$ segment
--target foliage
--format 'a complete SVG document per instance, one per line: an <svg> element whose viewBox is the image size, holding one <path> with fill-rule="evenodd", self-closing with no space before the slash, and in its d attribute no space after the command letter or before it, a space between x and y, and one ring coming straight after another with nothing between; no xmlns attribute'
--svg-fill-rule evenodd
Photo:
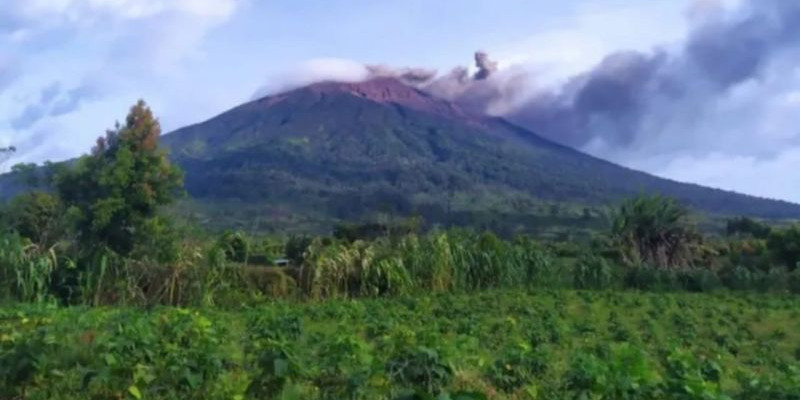
<svg viewBox="0 0 800 400"><path fill-rule="evenodd" d="M766 239L770 234L772 230L770 226L747 217L739 217L727 221L726 226L726 233L728 236L743 235L748 235L758 239Z"/></svg>
<svg viewBox="0 0 800 400"><path fill-rule="evenodd" d="M420 346L412 349L404 349L390 358L387 364L387 373L391 381L401 387L412 387L424 393L439 394L449 385L453 377L453 368L449 363L442 359L439 353L434 349Z"/></svg>
<svg viewBox="0 0 800 400"><path fill-rule="evenodd" d="M539 379L547 372L549 354L541 348L533 350L527 345L518 345L507 350L500 356L493 363L486 374L492 385L501 391L507 393L513 393Z"/></svg>
<svg viewBox="0 0 800 400"><path fill-rule="evenodd" d="M2 219L7 223L9 228L29 240L40 248L47 249L51 247L65 235L66 223L63 213L64 209L59 198L49 193L37 191L25 193L14 198L6 208Z"/></svg>
<svg viewBox="0 0 800 400"><path fill-rule="evenodd" d="M357 240L374 240L383 237L400 237L415 233L419 233L422 222L419 218L411 218L406 220L390 223L381 223L377 222L353 224L338 224L334 227L333 236L336 239L346 241L351 243Z"/></svg>
<svg viewBox="0 0 800 400"><path fill-rule="evenodd" d="M630 399L645 399L657 397L659 377L657 371L650 365L645 353L641 349L628 345L623 344L612 348L609 361L602 361L596 356L592 354L580 354L573 360L565 380L565 387L568 391L576 394L575 398Z"/></svg>
<svg viewBox="0 0 800 400"><path fill-rule="evenodd" d="M303 303L273 302L247 307L188 309L157 307L146 310L131 308L56 307L45 305L17 305L0 309L0 398L72 400L91 398L194 399L474 399L756 399L796 399L800 385L796 354L800 338L790 333L798 323L798 299L781 295L737 294L668 294L568 291L495 290L476 293ZM628 335L624 339L619 332L627 329Z"/></svg>
<svg viewBox="0 0 800 400"><path fill-rule="evenodd" d="M27 302L38 302L47 300L51 298L55 273L58 263L55 253L52 249L41 249L15 233L7 234L0 232L0 295L0 299L14 299Z"/></svg>
<svg viewBox="0 0 800 400"><path fill-rule="evenodd" d="M303 267L309 275L309 291L312 297L369 296L410 293L421 290L443 292L508 287L557 286L564 280L554 268L552 257L534 242L523 239L506 242L489 233L477 234L464 231L434 232L422 236L412 235L391 239L385 238L371 242L357 241L352 243L332 241L315 240L306 251Z"/></svg>
<svg viewBox="0 0 800 400"><path fill-rule="evenodd" d="M774 259L784 266L791 270L795 269L800 261L800 225L792 225L790 227L772 232L767 241L767 246L772 254Z"/></svg>
<svg viewBox="0 0 800 400"><path fill-rule="evenodd" d="M621 205L614 216L612 234L620 247L623 260L630 265L648 264L662 268L673 267L688 267L693 265L699 243L700 237L687 222L688 210L674 199L656 196L639 196L626 201Z"/></svg>
<svg viewBox="0 0 800 400"><path fill-rule="evenodd" d="M305 254L312 242L313 238L306 235L300 236L292 236L286 241L285 250L286 257L295 265L300 265L304 263L305 259Z"/></svg>
<svg viewBox="0 0 800 400"><path fill-rule="evenodd" d="M240 235L226 234L214 241L198 241L187 239L168 225L160 226L156 217L142 228L154 233L142 239L151 254L141 258L123 257L112 252L99 253L92 257L77 258L68 244L47 248L39 246L15 233L0 234L0 251L3 258L1 279L4 298L21 300L54 299L73 304L185 305L220 304L231 301L256 301L264 297L308 299L400 296L426 292L446 293L473 292L496 288L545 289L570 288L596 290L627 288L636 290L709 292L724 289L769 292L800 292L800 273L781 267L769 267L770 254L765 248L757 259L744 258L739 242L733 240L720 258L721 267L659 268L646 265L625 266L585 248L577 258L558 256L546 246L525 237L505 241L489 233L476 233L462 230L434 231L427 234L380 238L373 241L339 241L329 238L316 238L305 248L305 240L289 239L285 247L294 251L299 263L288 267L273 267L257 264L247 266L235 263L249 256L249 240Z"/></svg>
<svg viewBox="0 0 800 400"><path fill-rule="evenodd" d="M105 137L100 138L89 156L81 158L74 167L64 172L57 180L58 193L75 221L78 239L83 250L93 253L107 248L123 257L138 251L142 256L149 253L143 246L147 239L162 230L168 222L157 215L158 207L172 202L180 191L182 178L180 171L169 163L164 152L158 149L160 126L145 102L141 101L132 107L124 124L108 131Z"/></svg>
<svg viewBox="0 0 800 400"><path fill-rule="evenodd" d="M590 254L586 254L577 260L574 273L574 280L573 284L575 288L582 289L598 289L611 288L616 280L614 274L614 270L609 261L599 256Z"/></svg>
<svg viewBox="0 0 800 400"><path fill-rule="evenodd" d="M238 263L246 262L250 253L250 245L245 235L241 232L225 231L217 241L216 246L223 251L227 259Z"/></svg>
<svg viewBox="0 0 800 400"><path fill-rule="evenodd" d="M39 174L37 170L37 165L34 163L21 163L12 166L11 171L12 173L18 181L20 183L25 186L32 188L37 188L40 184L40 179Z"/></svg>

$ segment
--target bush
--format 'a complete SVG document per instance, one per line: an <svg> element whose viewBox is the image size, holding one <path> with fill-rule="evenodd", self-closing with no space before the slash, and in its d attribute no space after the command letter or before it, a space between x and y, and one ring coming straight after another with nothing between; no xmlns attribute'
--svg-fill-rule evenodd
<svg viewBox="0 0 800 400"><path fill-rule="evenodd" d="M754 288L754 274L745 267L736 265L728 267L720 271L720 277L723 284L728 288L734 290L750 290Z"/></svg>
<svg viewBox="0 0 800 400"><path fill-rule="evenodd" d="M678 272L678 280L682 289L692 292L709 292L721 288L722 284L719 278L715 272L709 269L701 268L693 268L691 269L682 270Z"/></svg>
<svg viewBox="0 0 800 400"><path fill-rule="evenodd" d="M800 294L800 269L796 269L789 275L788 286L791 293L796 294Z"/></svg>
<svg viewBox="0 0 800 400"><path fill-rule="evenodd" d="M453 377L453 369L450 364L443 360L435 349L424 347L416 347L402 350L395 354L389 361L386 367L387 372L392 382L402 387L412 388L422 391L427 394L438 395L449 384Z"/></svg>
<svg viewBox="0 0 800 400"><path fill-rule="evenodd" d="M250 246L246 236L240 232L225 231L218 240L216 245L223 251L227 260L242 263L246 262L248 258Z"/></svg>
<svg viewBox="0 0 800 400"><path fill-rule="evenodd" d="M611 349L610 360L604 362L591 354L579 354L573 359L565 378L565 389L572 394L572 398L645 399L655 398L658 391L657 384L659 380L658 375L649 363L645 353L629 345L624 344Z"/></svg>
<svg viewBox="0 0 800 400"><path fill-rule="evenodd" d="M302 235L304 236L291 236L287 241L285 245L285 253L287 258L296 266L303 265L305 261L305 254L309 247L313 241L313 237Z"/></svg>
<svg viewBox="0 0 800 400"><path fill-rule="evenodd" d="M795 269L800 259L800 225L794 225L790 227L782 230L772 232L767 241L767 246L775 262L789 269L790 271Z"/></svg>
<svg viewBox="0 0 800 400"><path fill-rule="evenodd" d="M507 393L512 393L521 388L525 385L533 382L548 370L548 354L542 349L532 350L526 347L516 347L506 351L504 354L497 358L486 373L487 377L493 386Z"/></svg>
<svg viewBox="0 0 800 400"><path fill-rule="evenodd" d="M739 381L741 388L741 399L799 400L800 398L800 366L791 365L784 368L784 370L777 374L760 374L744 373L739 376Z"/></svg>
<svg viewBox="0 0 800 400"><path fill-rule="evenodd" d="M771 268L767 271L754 271L752 274L753 284L752 289L763 292L781 292L786 290L787 286L787 281L788 275L785 269L781 268Z"/></svg>
<svg viewBox="0 0 800 400"><path fill-rule="evenodd" d="M63 206L59 198L49 193L43 192L28 192L15 197L6 208L3 218L10 228L39 247L44 249L49 248L65 236L65 223Z"/></svg>
<svg viewBox="0 0 800 400"><path fill-rule="evenodd" d="M57 269L58 263L55 252L51 250L43 251L15 233L6 233L0 232L0 299L34 302L39 302L51 299L53 290L54 277Z"/></svg>
<svg viewBox="0 0 800 400"><path fill-rule="evenodd" d="M588 254L584 254L577 262L573 271L573 283L575 288L580 289L604 289L611 288L615 279L614 275L614 271L607 260L599 256Z"/></svg>

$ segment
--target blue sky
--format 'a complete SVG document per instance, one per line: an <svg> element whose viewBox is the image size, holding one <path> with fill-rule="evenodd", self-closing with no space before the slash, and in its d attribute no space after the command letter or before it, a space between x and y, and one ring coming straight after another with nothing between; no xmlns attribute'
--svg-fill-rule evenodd
<svg viewBox="0 0 800 400"><path fill-rule="evenodd" d="M513 0L491 1L467 0L333 0L329 1L215 0L5 0L0 15L0 145L14 145L20 150L13 162L71 158L87 151L103 130L124 117L128 107L140 97L148 101L160 117L165 131L205 120L254 96L319 79L346 77L361 63L434 68L444 74L455 66L470 66L474 50L485 50L505 69L518 68L533 76L530 91L559 86L575 75L590 69L611 52L628 49L642 51L679 48L698 19L707 19L726 10L736 10L744 0ZM692 138L670 141L673 132L653 132L652 146L645 141L622 149L592 142L581 150L659 175L754 194L800 201L796 175L786 171L800 162L800 147L793 147L800 132L783 130L800 106L800 76L789 87L766 79L730 94L690 128ZM729 117L720 112L737 97L750 96L761 105L765 97L783 100L754 111L757 115L739 125L753 130L745 135L721 123ZM766 134L776 135L762 146L730 147L731 142ZM730 140L716 140L729 130Z"/></svg>

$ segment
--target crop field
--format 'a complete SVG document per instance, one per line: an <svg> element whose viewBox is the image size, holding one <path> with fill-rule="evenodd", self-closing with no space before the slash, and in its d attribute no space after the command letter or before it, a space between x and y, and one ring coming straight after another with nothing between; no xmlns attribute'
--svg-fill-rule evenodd
<svg viewBox="0 0 800 400"><path fill-rule="evenodd" d="M469 294L449 294L370 300L331 300L323 302L278 302L238 309L122 308L63 308L35 305L6 307L0 313L0 399L504 399L798 399L800 392L800 303L795 297L772 294L678 294L622 292L496 290Z"/></svg>

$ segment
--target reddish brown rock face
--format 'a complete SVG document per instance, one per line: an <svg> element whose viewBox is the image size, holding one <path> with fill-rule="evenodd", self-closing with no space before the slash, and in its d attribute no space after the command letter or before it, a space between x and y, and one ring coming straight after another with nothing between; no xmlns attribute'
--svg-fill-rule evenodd
<svg viewBox="0 0 800 400"><path fill-rule="evenodd" d="M457 118L461 120L480 121L480 117L462 109L453 103L433 96L412 86L406 84L395 78L389 77L380 77L354 83L342 82L321 82L296 90L309 92L319 96L335 94L349 94L379 103L388 104L396 104L417 110L439 115L450 118ZM269 106L277 103L289 96L295 91L267 97L261 100L261 104Z"/></svg>

